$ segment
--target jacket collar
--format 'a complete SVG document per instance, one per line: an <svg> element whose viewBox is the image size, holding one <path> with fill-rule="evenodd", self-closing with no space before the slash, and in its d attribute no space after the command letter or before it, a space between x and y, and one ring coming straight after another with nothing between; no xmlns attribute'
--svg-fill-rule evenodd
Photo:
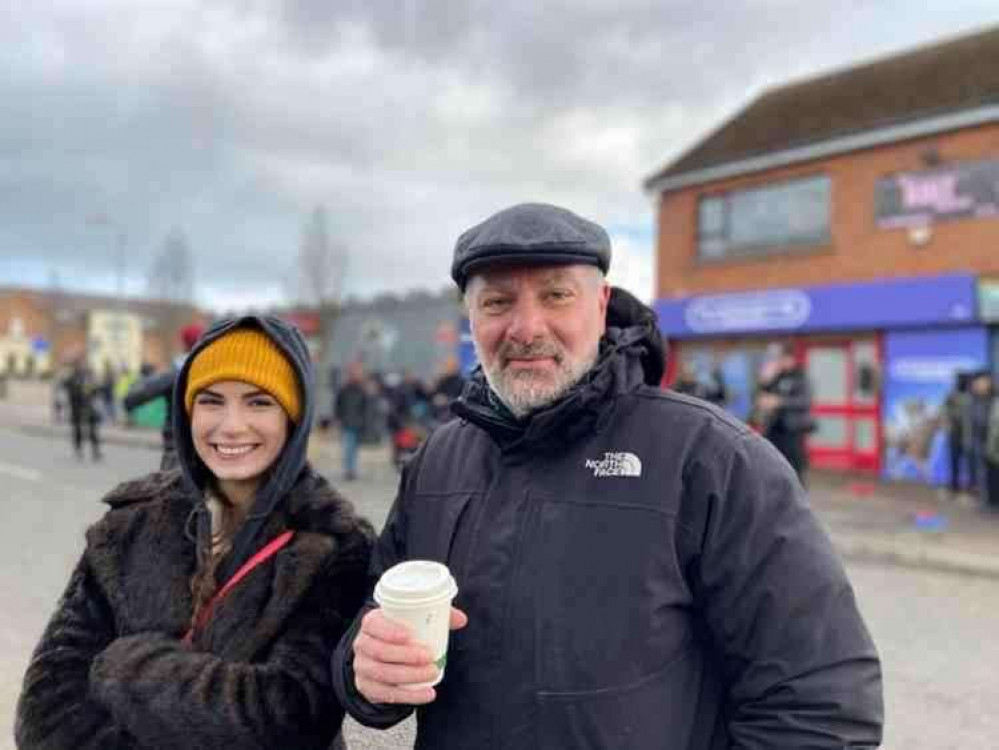
<svg viewBox="0 0 999 750"><path fill-rule="evenodd" d="M455 415L476 425L488 433L505 453L522 451L548 452L600 429L612 412L617 396L635 389L644 384L645 376L641 359L646 350L642 343L644 329L633 327L624 329L610 327L602 340L598 360L591 370L558 401L519 420L514 417L491 390L480 368L473 374L460 399L453 404L452 409Z"/></svg>

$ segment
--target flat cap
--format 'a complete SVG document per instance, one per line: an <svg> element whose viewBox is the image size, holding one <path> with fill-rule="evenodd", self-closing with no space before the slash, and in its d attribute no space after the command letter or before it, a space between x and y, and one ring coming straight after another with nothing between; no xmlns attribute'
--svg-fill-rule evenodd
<svg viewBox="0 0 999 750"><path fill-rule="evenodd" d="M502 210L462 234L456 242L451 269L452 278L463 291L470 276L487 265L503 264L587 264L599 267L605 274L608 270L611 258L611 244L607 232L599 225L558 206L536 203L524 203Z"/></svg>

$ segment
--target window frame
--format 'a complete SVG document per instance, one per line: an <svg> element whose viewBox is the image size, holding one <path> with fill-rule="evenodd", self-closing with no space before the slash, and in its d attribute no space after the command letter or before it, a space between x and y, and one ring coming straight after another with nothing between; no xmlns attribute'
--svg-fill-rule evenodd
<svg viewBox="0 0 999 750"><path fill-rule="evenodd" d="M827 173L817 173L726 191L704 193L698 196L696 214L696 261L707 264L764 257L771 255L784 255L828 247L832 241L833 181ZM732 204L739 196L755 192L784 188L799 183L819 182L824 181L827 185L825 231L812 237L788 237L786 241L749 242L736 244L731 241L731 227ZM703 226L703 208L708 202L720 201L721 229L705 233ZM704 253L704 240L720 242L720 251L709 254Z"/></svg>

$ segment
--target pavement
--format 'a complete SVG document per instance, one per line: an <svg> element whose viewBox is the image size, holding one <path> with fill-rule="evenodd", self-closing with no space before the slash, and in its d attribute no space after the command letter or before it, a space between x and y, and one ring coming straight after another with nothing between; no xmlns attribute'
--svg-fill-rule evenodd
<svg viewBox="0 0 999 750"><path fill-rule="evenodd" d="M810 502L827 529L837 549L846 560L874 562L965 575L999 579L999 513L983 510L969 495L953 500L935 488L912 484L882 481L874 477L815 471L809 477ZM25 433L69 439L69 424L54 422L47 400L38 396L39 390L22 386L21 393L14 387L0 403L0 426L16 429ZM155 451L160 450L160 435L156 430L118 425L104 425L101 432L102 440L110 444L143 446ZM384 444L362 449L362 465L380 467L385 476L371 477L384 486L386 504L390 502L395 480L388 458L388 446ZM325 469L336 465L337 447L333 438L314 441L313 462Z"/></svg>

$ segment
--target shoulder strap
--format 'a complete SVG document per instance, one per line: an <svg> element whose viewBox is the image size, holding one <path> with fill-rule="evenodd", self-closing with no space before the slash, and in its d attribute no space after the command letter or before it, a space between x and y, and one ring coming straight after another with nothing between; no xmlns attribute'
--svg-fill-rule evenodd
<svg viewBox="0 0 999 750"><path fill-rule="evenodd" d="M213 610L218 603L233 588L255 568L273 556L290 542L294 535L294 531L288 530L273 539L256 553L245 563L236 572L201 611L194 626L184 635L184 641L190 644L195 630L203 628L211 616Z"/></svg>

